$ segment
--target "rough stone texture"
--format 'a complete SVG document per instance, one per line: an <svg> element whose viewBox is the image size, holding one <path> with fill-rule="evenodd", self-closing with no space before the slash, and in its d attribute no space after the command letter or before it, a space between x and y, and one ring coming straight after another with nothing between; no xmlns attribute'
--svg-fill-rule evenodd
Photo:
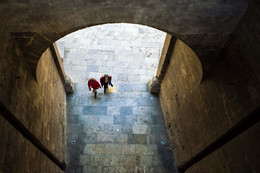
<svg viewBox="0 0 260 173"><path fill-rule="evenodd" d="M173 47L175 43L176 42L176 38L173 37L169 34L167 34L165 40L164 44L160 58L160 60L158 65L158 69L156 74L156 78L159 80L160 84L161 82L164 77L166 71L168 67L169 61L170 63L170 58L172 53L172 49L171 46ZM171 42L175 41L174 42L174 43ZM173 45L171 45L172 43Z"/></svg>
<svg viewBox="0 0 260 173"><path fill-rule="evenodd" d="M59 173L63 173L63 171L41 152L33 145L27 140L13 127L0 115L1 138L0 143L0 173L26 173L31 172L44 173L48 172Z"/></svg>
<svg viewBox="0 0 260 173"><path fill-rule="evenodd" d="M74 83L68 75L66 75L65 78L65 87L66 93L73 93L75 91L74 87Z"/></svg>
<svg viewBox="0 0 260 173"><path fill-rule="evenodd" d="M260 142L259 138L260 138L259 134L260 128L260 123L258 123L225 145L218 150L214 152L187 170L187 173L208 172L235 172L239 173L252 172L256 172L256 173L260 171L259 161L260 149L259 151Z"/></svg>
<svg viewBox="0 0 260 173"><path fill-rule="evenodd" d="M201 148L214 139L220 128L224 126L223 131L228 128L259 105L259 52L259 6L257 0L249 1L254 4L249 8L238 27L237 25L248 4L248 0L230 1L191 1L175 0L171 1L165 0L137 1L111 1L107 0L101 1L82 0L76 1L67 0L41 1L6 1L0 1L0 19L1 23L0 32L0 93L1 99L10 109L29 129L42 138L58 134L50 131L49 126L57 128L63 121L52 121L48 123L41 118L37 112L46 108L52 107L49 101L37 102L38 97L38 84L34 81L36 68L42 54L50 44L65 35L81 28L98 24L111 22L127 22L148 25L168 32L188 44L197 54L201 62L203 70L210 69L213 62L217 62L214 57L218 57L224 44L227 43L221 59L222 63L215 65L215 69L201 85L193 90L187 85L182 86L182 77L175 83L167 83L173 87L180 84L179 90L186 90L181 94L173 94L162 102L170 102L174 97L176 101L165 112L166 117L178 115L181 120L176 120L178 127L171 126L187 136L182 136L183 140L176 139L180 150L187 150L187 145L192 145ZM81 121L79 114L83 107L73 109L76 118L70 118L71 122ZM79 134L80 138L86 137L85 141L92 141L96 139L96 135ZM138 172L138 167L122 167L115 170ZM74 166L80 170L87 170L92 169L100 170L100 166L86 166L82 167ZM127 102L121 99L115 99L112 103L124 106ZM51 136L47 145L55 145L61 141L58 138L56 143ZM121 112L117 109L110 108L108 112L115 115ZM136 90L128 85L123 85L122 90ZM149 110L134 108L133 112L137 111L141 113ZM121 74L118 78L127 81L128 77ZM147 172L160 172L154 167ZM146 141L158 141L153 136ZM59 116L47 116L46 119L56 118ZM141 79L141 76L133 76L129 78ZM126 125L122 130L131 131ZM63 147L48 147L58 150ZM23 99L18 99L13 95L19 95ZM192 113L184 114L184 110L188 110ZM192 129L186 131L182 126ZM97 71L94 66L90 71ZM82 148L75 147L76 152ZM175 110L179 110L176 114L172 114ZM44 93L50 93L48 88ZM49 100L54 100L59 97L54 97ZM184 59L186 65L190 63ZM78 129L81 125L73 127ZM229 36L235 30L234 35ZM110 71L106 67L104 71ZM120 140L124 141L123 135ZM135 72L141 70L136 68ZM174 90L169 87L169 91ZM89 53L97 52L94 50ZM214 128L217 127L216 133Z"/></svg>
<svg viewBox="0 0 260 173"><path fill-rule="evenodd" d="M218 1L190 0L186 1L180 0L161 0L139 1L117 1L105 0L97 2L92 0L79 0L75 1L67 0L62 1L58 0L48 1L44 1L40 0L31 2L27 1L5 1L1 2L1 11L0 15L1 27L0 37L3 44L1 55L5 55L5 49L11 37L15 39L34 72L38 61L42 53L56 40L76 30L90 26L107 23L130 23L141 24L149 26L165 31L183 41L193 49L201 60L204 72L207 72L211 67L226 41L246 9L248 5L248 0L230 1Z"/></svg>
<svg viewBox="0 0 260 173"><path fill-rule="evenodd" d="M259 5L254 4L250 7L241 20L239 24L226 44L213 70L209 75L207 80L203 81L199 86L194 84L197 77L197 66L192 59L196 56L184 45L177 41L168 70L162 83L160 95L160 99L166 122L170 138L174 148L174 155L178 166L180 166L223 134L260 106L259 63L259 30ZM249 172L258 172L259 168L254 159L259 160L259 156L251 154L255 152L259 154L259 146L257 149L260 140L246 142L247 139L252 139L257 131L256 130L244 133L251 136L246 137L241 134L237 139L233 139L230 143L223 147L194 166L193 172L246 172L244 168L249 166L252 171ZM253 159L251 165L247 165L247 156ZM214 163L213 169L207 169L209 163ZM240 146L232 149L231 149L235 145ZM223 155L231 159L223 158ZM228 165L224 161L229 161ZM237 157L238 152L241 156ZM226 151L231 148L230 152ZM243 154L240 150L244 150ZM225 164L225 168L221 169ZM240 141L243 141L242 145Z"/></svg>
<svg viewBox="0 0 260 173"><path fill-rule="evenodd" d="M171 35L167 34L165 40L164 44L160 58L156 75L156 77L154 77L148 82L148 86L149 92L156 94L159 94L161 86L162 81L164 77L170 62L171 56L173 52L176 41L176 38L172 37ZM202 75L202 69L201 72L199 72L197 73ZM198 81L199 83L199 80Z"/></svg>
<svg viewBox="0 0 260 173"><path fill-rule="evenodd" d="M56 44L54 44L56 43L52 44L49 48L52 54L52 56L54 60L54 61L62 82L64 86L65 92L68 93L73 93L74 91L74 82L72 82L71 78L67 75L65 73L63 65L63 60L61 58ZM38 75L37 76L38 78Z"/></svg>
<svg viewBox="0 0 260 173"><path fill-rule="evenodd" d="M79 31L57 41L57 45L65 46L65 51L64 64L66 72L71 75L75 82L75 93L67 96L68 124L68 173L78 172L89 173L108 172L112 173L116 172L121 173L137 172L162 173L172 173L176 172L173 157L166 130L161 109L159 103L158 97L149 93L146 84L155 74L163 43L166 34L157 30L140 25L122 24L108 24L106 25L96 26ZM95 77L98 80L105 73L109 73L112 77L112 84L118 89L114 92L103 94L103 88L98 91L98 98L94 99L91 92L88 89L86 81L91 77Z"/></svg>
<svg viewBox="0 0 260 173"><path fill-rule="evenodd" d="M65 123L65 92L60 78L49 50L46 51L39 62L38 67L39 77L37 83L28 66L28 65L24 60L18 49L16 49L16 53L11 51L5 59L3 58L0 59L0 94L1 102L5 104L21 123L54 155L63 163L65 160L65 140L65 132L66 128ZM2 159L9 158L9 163L19 162L25 157L15 157L7 152L6 152ZM18 148L26 140L23 138L15 139L11 138L8 142L16 144ZM10 132L2 126L0 126L1 136ZM25 151L17 149L12 150L18 155ZM41 161L40 160L42 156L37 155L33 159ZM5 148L8 143L3 143L0 148ZM11 47L15 49L15 44ZM3 163L7 166L13 166ZM12 44L10 41L10 47Z"/></svg>
<svg viewBox="0 0 260 173"><path fill-rule="evenodd" d="M148 83L148 89L150 93L157 94L160 92L161 82L159 82L157 78L153 77Z"/></svg>

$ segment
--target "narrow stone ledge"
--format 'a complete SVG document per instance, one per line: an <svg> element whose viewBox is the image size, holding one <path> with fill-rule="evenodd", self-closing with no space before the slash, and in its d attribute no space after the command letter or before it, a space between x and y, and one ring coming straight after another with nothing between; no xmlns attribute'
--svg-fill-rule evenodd
<svg viewBox="0 0 260 173"><path fill-rule="evenodd" d="M67 94L68 93L73 93L75 91L74 87L74 83L68 75L65 75L65 84L64 88Z"/></svg>
<svg viewBox="0 0 260 173"><path fill-rule="evenodd" d="M155 77L153 77L148 83L148 88L150 93L157 94L159 94L161 86L161 82Z"/></svg>
<svg viewBox="0 0 260 173"><path fill-rule="evenodd" d="M74 83L68 75L65 75L65 73L61 57L60 58L59 52L55 43L50 46L50 50L53 56L54 61L57 69L62 81L66 93L73 93L74 91Z"/></svg>

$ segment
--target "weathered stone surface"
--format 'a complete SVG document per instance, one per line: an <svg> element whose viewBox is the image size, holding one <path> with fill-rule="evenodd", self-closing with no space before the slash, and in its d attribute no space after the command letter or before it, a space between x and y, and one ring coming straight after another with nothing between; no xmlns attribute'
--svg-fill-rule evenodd
<svg viewBox="0 0 260 173"><path fill-rule="evenodd" d="M153 77L148 83L148 88L150 93L157 94L159 94L161 86L161 82L159 82L157 78Z"/></svg>
<svg viewBox="0 0 260 173"><path fill-rule="evenodd" d="M34 76L32 76L31 72L27 65L27 62L16 56L21 56L11 52L6 59L0 58L0 67L1 85L0 90L1 100L24 126L61 162L65 161L66 141L65 135L66 127L66 118L65 111L66 113L65 100L65 91L62 82L58 73L51 53L48 48L42 55L38 65L39 74L37 83ZM7 157L14 162L25 157L18 157L16 158L12 157L6 152L3 158ZM10 140L9 142L15 142L18 146L21 145L22 141L14 140L15 141ZM33 160L41 159L41 156L36 155ZM2 135L6 130L1 128ZM75 119L71 119L68 121L78 121ZM9 82L6 82L8 78Z"/></svg>
<svg viewBox="0 0 260 173"><path fill-rule="evenodd" d="M1 32L1 34L19 33L19 35L27 35L28 32L33 34L29 35L30 41L21 41L19 45L21 51L27 53L28 51L35 55L34 61L35 69L38 61L41 55L50 44L63 36L77 30L85 27L103 23L118 23L122 22L129 23L141 24L154 27L161 30L166 31L187 43L194 50L201 60L203 69L208 71L211 67L224 44L233 30L246 9L248 5L248 1L244 0L238 1L213 2L200 0L196 1L185 1L175 0L170 2L163 0L155 0L147 2L139 1L134 2L130 1L115 2L107 0L101 3L97 3L93 1L65 1L61 2L56 0L51 2L36 1L29 4L18 2L4 2L1 6L2 11L0 19L3 27L10 33L5 32ZM30 15L26 17L23 15L29 11ZM97 50L94 50L89 53L97 53ZM126 42L121 45L128 44ZM6 36L0 36L1 38Z"/></svg>
<svg viewBox="0 0 260 173"><path fill-rule="evenodd" d="M204 72L212 69L200 86L194 82L197 74L192 72L196 67L180 50L181 63L178 58L173 64L176 71L167 76L164 91L161 91L161 101L164 109L165 119L176 148L177 158L183 157L185 160L214 140L252 111L259 105L259 6L256 0L250 1L249 8L241 20L241 18L248 6L248 1L192 1L193 2L175 0L171 2L160 0L128 2L124 1L116 2L106 1L99 3L92 1L65 1L49 2L7 1L1 2L0 29L1 46L0 51L0 86L1 99L25 126L54 153L58 155L64 153L62 143L65 130L62 103L58 96L64 91L57 76L55 70L42 74L43 83L34 82L35 77L36 65L41 62L40 58L42 54L50 44L65 35L81 28L101 23L114 22L124 22L145 24L168 32L183 41L192 48L199 58ZM253 140L258 138L246 138L253 136L257 132L252 132L231 141L230 146L224 146L194 167L193 172L214 172L220 168L219 172L223 172L223 161L229 162L227 172L249 171L258 173L258 162L253 160L259 156L252 156L251 151L260 151ZM106 167L93 165L81 166L70 165L70 170L89 172L99 172L103 169L114 171L115 163L125 164L126 160L121 158L122 162L113 156L105 158L101 156L92 157L98 164L105 163ZM128 161L132 161L137 164L144 163L148 166L120 166L115 169L119 172L137 172L145 169L149 172L167 172L163 169L158 170L156 166L152 165L151 157L147 157L147 163L139 156L131 156ZM88 52L95 56L92 60L87 58L82 61L74 61L78 68L87 70L86 65L93 66L113 64L112 58L119 52L104 51L108 54L101 63L95 60L101 57L99 49ZM69 113L79 114L80 123L84 123L84 118L82 118L83 106L96 106L97 102L90 99L85 102L83 100L91 95L78 93L81 98L74 103L79 105ZM143 64L136 64L132 76L114 74L116 80L121 79L125 82L135 79L138 83L148 76L137 74L149 72L141 69ZM82 151L83 128L79 128L77 134L73 133L69 138L78 137L79 141L72 150L77 154ZM133 107L133 115L141 114L158 115L152 108ZM121 98L113 101L102 102L102 106L125 106L127 101ZM36 154L34 160L40 161L43 172L60 172L41 162L41 157ZM7 153L10 163L19 163L26 160L14 160L21 157L9 157L13 150ZM118 61L116 71L125 71L130 70L125 65ZM99 73L91 72L87 77L95 75L99 76L105 72L114 70L104 68ZM126 95L134 98L144 98L147 94L138 93L139 94ZM125 39L120 45L104 40L117 47L129 44ZM29 164L21 163L26 166L19 168L19 172L26 172ZM52 63L47 63L42 67L46 69L53 67ZM66 56L73 55L73 51L64 50ZM214 69L210 68L220 54L219 63L214 64ZM103 127L99 126L93 130L105 132ZM134 91L134 87L126 87L126 92ZM17 138L11 139L6 146L13 141L21 141ZM84 75L87 71L77 72L77 75ZM241 166L233 171L232 165ZM83 53L79 51L76 55L84 57ZM212 169L208 169L209 162L213 164ZM252 142L245 145L239 145L246 141ZM38 169L34 164L30 170ZM72 124L76 127L83 127L79 124ZM119 109L110 113L120 113ZM170 153L167 149L160 153ZM123 57L129 54L119 53ZM26 147L17 151L26 151ZM78 164L79 157L73 163ZM237 155L242 150L247 152ZM251 169L245 170L240 168L246 167ZM146 65L154 65L146 61ZM16 168L10 167L14 173ZM146 56L153 57L148 52ZM4 130L4 135L10 134ZM13 172L10 169L3 172ZM133 51L129 45L128 50ZM34 69L32 73L28 68ZM126 32L124 36L130 35ZM247 162L248 157L251 163ZM222 52L223 45L226 44ZM242 147L237 149L236 146Z"/></svg>
<svg viewBox="0 0 260 173"><path fill-rule="evenodd" d="M64 172L47 157L40 151L29 141L26 139L0 115L1 138L0 143L0 158L1 156L0 172L8 172L13 173L18 172L25 173L29 171L32 172L37 172L41 173L48 172L62 173Z"/></svg>
<svg viewBox="0 0 260 173"><path fill-rule="evenodd" d="M257 10L258 5L251 6L245 14L229 39L219 57L218 62L206 80L199 85L195 85L196 78L198 78L197 73L198 66L193 61L194 54L188 48L177 40L170 64L162 83L160 94L160 100L172 145L174 149L174 154L178 167L184 164L214 141L239 124L244 118L249 117L250 113L259 108L260 99L259 86L259 61L257 60L259 56L259 41L259 26L259 10ZM245 167L250 172L258 171L258 163L252 161L252 165L248 164L246 160L252 160L259 159L259 156L252 156L253 151L259 152L255 144L260 142L252 141L250 143L244 135L240 134L239 136L217 150L212 154L206 157L191 168L190 172L246 172ZM251 136L247 138L253 137L257 134L244 132ZM233 148L230 146L239 146Z"/></svg>
<svg viewBox="0 0 260 173"><path fill-rule="evenodd" d="M97 142L114 142L115 135L111 134L103 134L99 133L98 135L97 133Z"/></svg>
<svg viewBox="0 0 260 173"><path fill-rule="evenodd" d="M220 149L212 153L208 156L196 164L186 171L188 173L194 173L199 171L216 172L214 171L222 172L226 172L230 171L235 172L259 172L259 153L260 155L259 146L260 145L259 136L260 124L258 123L251 128L220 148ZM232 165L229 164L232 163Z"/></svg>
<svg viewBox="0 0 260 173"><path fill-rule="evenodd" d="M68 75L66 75L65 78L65 89L66 93L73 93L74 91L74 83Z"/></svg>

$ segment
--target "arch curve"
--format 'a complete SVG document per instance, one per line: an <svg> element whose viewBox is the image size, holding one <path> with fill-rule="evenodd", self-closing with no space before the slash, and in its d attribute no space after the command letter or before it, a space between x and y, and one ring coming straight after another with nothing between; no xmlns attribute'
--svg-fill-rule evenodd
<svg viewBox="0 0 260 173"><path fill-rule="evenodd" d="M35 72L37 64L42 53L54 42L67 34L79 29L99 24L110 23L130 23L146 25L152 27L165 31L186 43L199 57L202 67L204 76L206 75L220 52L223 46L244 12L248 6L248 2L243 0L234 2L229 1L220 3L216 2L198 1L171 1L163 0L141 1L115 1L106 0L97 2L92 0L83 1L63 1L55 0L49 3L39 1L28 4L8 3L7 10L11 11L2 15L2 24L6 26L14 39L16 40L21 50Z"/></svg>

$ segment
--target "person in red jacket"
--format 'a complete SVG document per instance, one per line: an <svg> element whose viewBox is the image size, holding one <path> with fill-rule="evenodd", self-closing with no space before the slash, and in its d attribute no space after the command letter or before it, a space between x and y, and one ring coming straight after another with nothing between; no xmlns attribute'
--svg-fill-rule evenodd
<svg viewBox="0 0 260 173"><path fill-rule="evenodd" d="M106 93L106 91L108 88L109 83L113 88L113 84L111 83L112 79L112 76L110 76L107 74L106 74L100 78L100 81L102 88L104 84L104 93Z"/></svg>
<svg viewBox="0 0 260 173"><path fill-rule="evenodd" d="M100 85L99 83L96 79L92 78L88 80L88 85L90 92L92 87L93 89L94 94L95 92L95 99L97 94L97 89L102 87Z"/></svg>

